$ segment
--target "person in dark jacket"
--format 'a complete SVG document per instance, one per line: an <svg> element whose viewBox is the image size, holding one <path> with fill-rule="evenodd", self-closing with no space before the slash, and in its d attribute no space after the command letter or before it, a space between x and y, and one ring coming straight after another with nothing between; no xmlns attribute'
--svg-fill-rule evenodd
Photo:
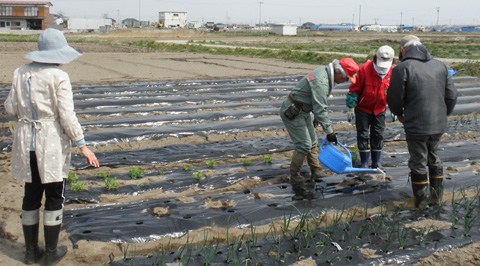
<svg viewBox="0 0 480 266"><path fill-rule="evenodd" d="M346 104L350 109L354 109L356 118L355 121L357 133L357 145L360 156L362 168L367 168L370 155L371 153L372 161L371 167L376 168L380 167L380 162L383 145L383 135L385 127L386 97L386 93L390 83L390 79L393 67L394 49L386 44L378 49L373 61L369 61L361 66L357 74L356 82L351 84L349 88L349 92L346 99ZM348 121L353 119L350 114L354 113L349 111Z"/></svg>
<svg viewBox="0 0 480 266"><path fill-rule="evenodd" d="M434 59L416 36L409 35L402 38L400 45L400 51L399 58L402 62L393 69L390 85L387 96L387 102L392 113L397 116L399 121L403 123L410 157L408 164L412 185L415 207L420 208L425 205L427 197L427 188L430 182L430 203L437 206L442 199L443 191L443 170L441 161L437 153L438 146L442 136L447 131L447 116L452 113L457 99L457 92L449 74L447 66L439 60Z"/></svg>

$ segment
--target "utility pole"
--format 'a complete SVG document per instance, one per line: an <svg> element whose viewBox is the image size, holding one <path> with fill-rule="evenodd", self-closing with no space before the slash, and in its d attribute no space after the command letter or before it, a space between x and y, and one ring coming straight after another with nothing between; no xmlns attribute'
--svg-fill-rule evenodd
<svg viewBox="0 0 480 266"><path fill-rule="evenodd" d="M439 15L440 7L437 7L437 28L439 25Z"/></svg>
<svg viewBox="0 0 480 266"><path fill-rule="evenodd" d="M139 14L139 23L141 19L140 18L141 17L140 14L141 5L140 7L141 0L139 0L139 11L138 9Z"/></svg>
<svg viewBox="0 0 480 266"><path fill-rule="evenodd" d="M120 20L119 9L117 9L117 19L118 19L117 23L120 24Z"/></svg>
<svg viewBox="0 0 480 266"><path fill-rule="evenodd" d="M352 14L352 25L354 25L354 14Z"/></svg>
<svg viewBox="0 0 480 266"><path fill-rule="evenodd" d="M258 2L260 7L259 18L259 28L262 24L261 19L261 5L265 2Z"/></svg>
<svg viewBox="0 0 480 266"><path fill-rule="evenodd" d="M361 22L361 4L359 7L359 28L360 30Z"/></svg>
<svg viewBox="0 0 480 266"><path fill-rule="evenodd" d="M401 14L400 26L401 24L402 26L403 18L403 11L401 11L400 15Z"/></svg>

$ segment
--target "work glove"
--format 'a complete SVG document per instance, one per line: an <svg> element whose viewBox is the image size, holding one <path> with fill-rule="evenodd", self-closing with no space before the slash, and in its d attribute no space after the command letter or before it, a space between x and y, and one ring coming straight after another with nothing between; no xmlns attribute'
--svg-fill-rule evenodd
<svg viewBox="0 0 480 266"><path fill-rule="evenodd" d="M392 122L395 122L397 120L397 116L392 113L391 112L391 116Z"/></svg>
<svg viewBox="0 0 480 266"><path fill-rule="evenodd" d="M358 94L349 92L347 95L346 100L346 106L349 108L353 108L357 106L358 100L359 95Z"/></svg>
<svg viewBox="0 0 480 266"><path fill-rule="evenodd" d="M329 134L327 134L327 138L328 142L333 142L336 146L338 143L337 138L335 133L333 132Z"/></svg>
<svg viewBox="0 0 480 266"><path fill-rule="evenodd" d="M315 128L319 126L319 122L315 119L313 121L313 127Z"/></svg>
<svg viewBox="0 0 480 266"><path fill-rule="evenodd" d="M355 121L355 117L354 108L349 108L348 112L347 113L347 118L348 122L353 122Z"/></svg>

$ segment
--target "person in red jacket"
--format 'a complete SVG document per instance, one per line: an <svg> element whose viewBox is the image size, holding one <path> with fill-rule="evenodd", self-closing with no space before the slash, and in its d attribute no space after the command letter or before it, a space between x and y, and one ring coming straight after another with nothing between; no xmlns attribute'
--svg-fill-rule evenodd
<svg viewBox="0 0 480 266"><path fill-rule="evenodd" d="M378 49L373 61L369 61L361 66L357 74L357 81L350 85L346 103L350 109L355 108L356 125L357 133L357 146L360 154L361 164L361 168L367 168L371 151L372 162L371 167L376 168L380 167L381 152L383 147L383 135L385 127L386 98L387 90L389 86L393 67L394 49L386 44ZM349 111L349 121L353 118L350 114L354 113Z"/></svg>

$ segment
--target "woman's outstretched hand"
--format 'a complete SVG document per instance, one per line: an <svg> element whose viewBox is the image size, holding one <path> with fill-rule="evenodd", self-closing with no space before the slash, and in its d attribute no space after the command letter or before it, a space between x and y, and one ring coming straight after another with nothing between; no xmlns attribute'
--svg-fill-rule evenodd
<svg viewBox="0 0 480 266"><path fill-rule="evenodd" d="M83 146L80 150L83 155L87 159L87 163L90 165L96 167L97 169L100 165L98 161L98 160L95 155L87 146Z"/></svg>

